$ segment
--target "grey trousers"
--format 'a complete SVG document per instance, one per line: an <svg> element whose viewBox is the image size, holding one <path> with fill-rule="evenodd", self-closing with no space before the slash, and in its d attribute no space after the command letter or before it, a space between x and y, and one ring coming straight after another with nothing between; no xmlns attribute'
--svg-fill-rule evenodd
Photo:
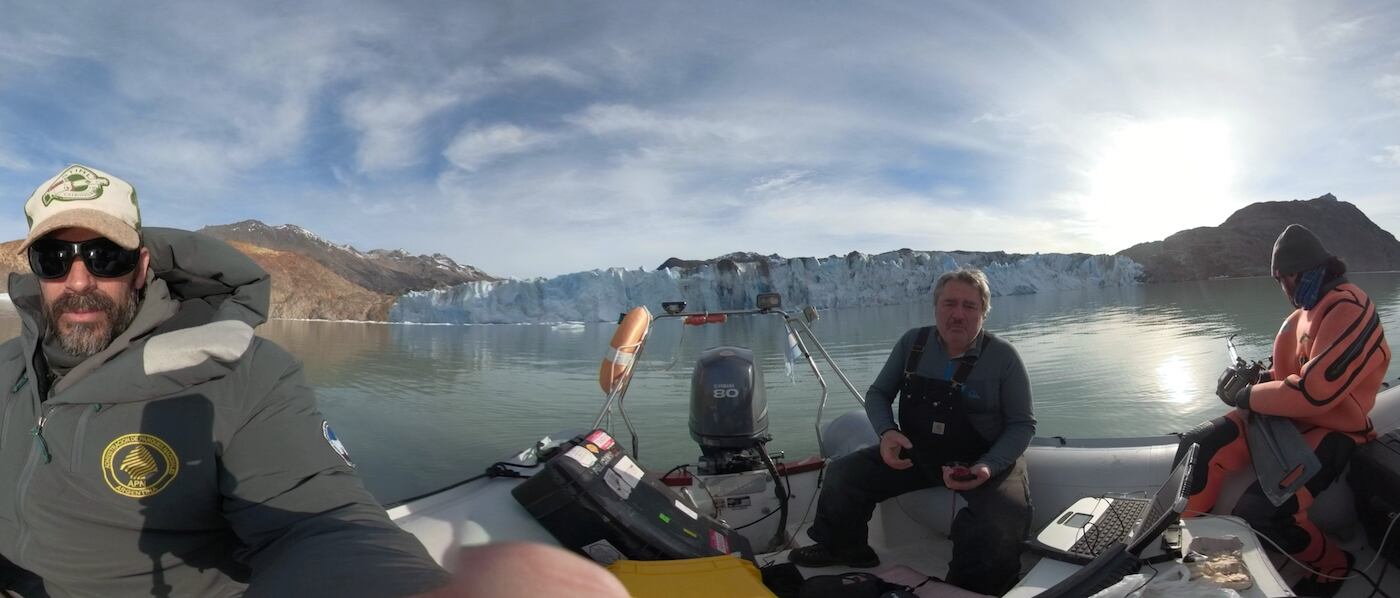
<svg viewBox="0 0 1400 598"><path fill-rule="evenodd" d="M1016 584L1020 566L1019 554L1031 522L1031 509L1025 461L1023 456L1006 470L975 489L961 493L968 505L954 517L950 537L954 545L947 582L979 593L1001 595ZM828 464L818 501L816 518L808 533L812 539L840 553L857 550L868 545L868 523L878 502L915 490L943 486L940 469L916 466L903 470L892 469L883 462L877 445L844 456Z"/></svg>

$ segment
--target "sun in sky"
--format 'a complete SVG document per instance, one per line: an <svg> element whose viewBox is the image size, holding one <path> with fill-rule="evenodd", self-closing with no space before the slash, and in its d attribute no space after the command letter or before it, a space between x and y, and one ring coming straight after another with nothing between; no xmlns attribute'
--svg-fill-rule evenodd
<svg viewBox="0 0 1400 598"><path fill-rule="evenodd" d="M1131 121L1110 126L1097 151L1090 155L1093 164L1087 173L1089 189L1085 208L1091 223L1091 235L1103 251L1113 253L1140 242L1160 240L1177 231L1199 226L1214 226L1220 224L1236 203L1233 189L1235 170L1231 147L1230 128L1226 122L1216 119L1179 118L1145 122Z"/></svg>

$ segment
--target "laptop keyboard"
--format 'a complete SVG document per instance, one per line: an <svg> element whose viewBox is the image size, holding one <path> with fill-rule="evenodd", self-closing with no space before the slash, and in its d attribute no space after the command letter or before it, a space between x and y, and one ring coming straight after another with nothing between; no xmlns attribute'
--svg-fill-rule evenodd
<svg viewBox="0 0 1400 598"><path fill-rule="evenodd" d="M1089 557L1097 556L1104 549L1115 542L1122 541L1137 524L1151 501L1115 499L1107 510L1098 519L1096 523L1085 528L1082 535L1069 550L1069 552Z"/></svg>

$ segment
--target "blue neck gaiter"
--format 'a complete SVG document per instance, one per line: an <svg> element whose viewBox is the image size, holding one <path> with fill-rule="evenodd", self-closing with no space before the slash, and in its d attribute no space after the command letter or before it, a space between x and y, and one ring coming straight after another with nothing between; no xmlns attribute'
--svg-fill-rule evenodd
<svg viewBox="0 0 1400 598"><path fill-rule="evenodd" d="M1301 273L1292 298L1295 306L1308 310L1315 307L1320 297L1320 292L1327 266L1325 264L1316 268Z"/></svg>

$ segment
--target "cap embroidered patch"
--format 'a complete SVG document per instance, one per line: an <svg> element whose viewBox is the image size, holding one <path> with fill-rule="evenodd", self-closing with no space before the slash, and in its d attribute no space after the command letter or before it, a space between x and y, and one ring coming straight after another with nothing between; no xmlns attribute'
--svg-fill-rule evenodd
<svg viewBox="0 0 1400 598"><path fill-rule="evenodd" d="M356 466L351 459L345 446L338 438L329 425L328 421L323 420L322 428L324 437L331 447L345 462L349 466L353 468Z"/></svg>
<svg viewBox="0 0 1400 598"><path fill-rule="evenodd" d="M73 165L61 173L43 194L42 201L46 207L54 201L71 201L92 200L102 197L104 188L111 184L110 179L101 176L89 169L80 165Z"/></svg>

